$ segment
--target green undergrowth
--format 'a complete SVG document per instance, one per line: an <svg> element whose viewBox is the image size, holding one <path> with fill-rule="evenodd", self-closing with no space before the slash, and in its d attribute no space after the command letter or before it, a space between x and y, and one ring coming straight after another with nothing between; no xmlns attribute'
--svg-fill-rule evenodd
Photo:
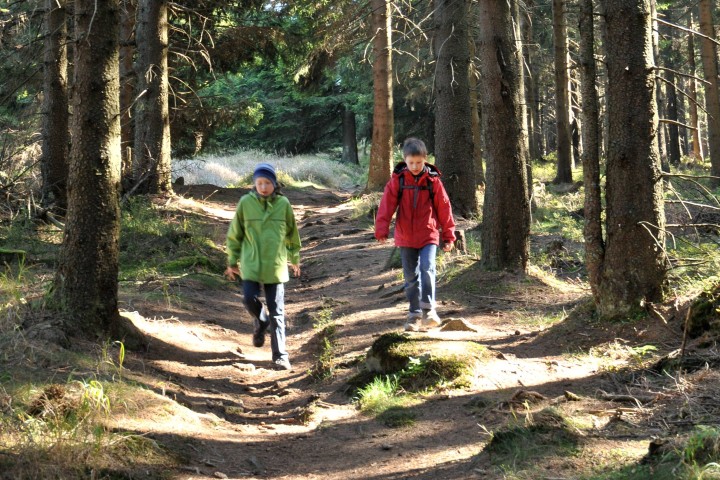
<svg viewBox="0 0 720 480"><path fill-rule="evenodd" d="M361 411L376 418L387 426L394 427L413 425L416 417L416 407L422 400L423 395L439 390L468 388L472 385L478 366L487 354L487 348L474 342L457 341L453 342L395 333L389 333L381 336L376 340L366 356L366 368L350 379L349 383L354 390L354 399Z"/></svg>
<svg viewBox="0 0 720 480"><path fill-rule="evenodd" d="M491 433L491 437L483 452L488 455L493 465L500 470L508 472L525 468L532 465L542 458L575 456L581 452L581 436L578 431L566 417L559 411L553 408L547 408L533 414L529 413L523 418L515 418L508 424Z"/></svg>
<svg viewBox="0 0 720 480"><path fill-rule="evenodd" d="M720 429L715 426L708 426L700 425L688 434L659 443L659 447L651 448L651 452L638 463L633 463L619 467L608 466L593 474L581 477L584 480L642 480L650 478L660 480L715 480L720 479Z"/></svg>
<svg viewBox="0 0 720 480"><path fill-rule="evenodd" d="M313 324L313 328L316 332L317 346L316 356L314 364L311 368L310 373L316 380L325 380L330 378L334 375L336 360L336 340L337 326L333 314L331 302L324 301L321 309L312 316Z"/></svg>
<svg viewBox="0 0 720 480"><path fill-rule="evenodd" d="M60 478L66 479L99 478L167 478L167 466L178 464L179 459L153 440L135 432L117 428L112 418L116 415L133 414L141 411L139 398L144 396L143 389L123 377L124 346L118 342L99 346L93 360L80 355L66 355L59 351L46 356L44 361L51 369L43 374L23 368L19 365L8 366L0 377L0 452L0 476L13 479ZM52 370L61 365L74 368L64 380L52 374Z"/></svg>
<svg viewBox="0 0 720 480"><path fill-rule="evenodd" d="M136 197L131 199L122 211L122 218L120 248L120 280L128 280L143 281L156 279L161 276L173 276L203 272L215 274L223 273L224 257L220 247L214 243L203 228L199 218L184 212L160 209L146 197Z"/></svg>

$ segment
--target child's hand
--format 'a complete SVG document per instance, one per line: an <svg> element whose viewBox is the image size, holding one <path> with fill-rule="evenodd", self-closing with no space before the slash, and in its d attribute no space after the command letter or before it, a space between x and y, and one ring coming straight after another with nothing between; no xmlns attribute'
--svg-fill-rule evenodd
<svg viewBox="0 0 720 480"><path fill-rule="evenodd" d="M295 277L300 277L301 273L301 270L300 265L298 265L290 264L290 267Z"/></svg>
<svg viewBox="0 0 720 480"><path fill-rule="evenodd" d="M450 252L453 248L453 242L445 242L443 245L442 250L445 252Z"/></svg>
<svg viewBox="0 0 720 480"><path fill-rule="evenodd" d="M230 281L234 281L236 277L236 276L240 277L240 272L238 267L236 266L228 266L224 272L224 276Z"/></svg>
<svg viewBox="0 0 720 480"><path fill-rule="evenodd" d="M385 244L387 242L388 238L386 237L382 237L377 239L380 244Z"/></svg>

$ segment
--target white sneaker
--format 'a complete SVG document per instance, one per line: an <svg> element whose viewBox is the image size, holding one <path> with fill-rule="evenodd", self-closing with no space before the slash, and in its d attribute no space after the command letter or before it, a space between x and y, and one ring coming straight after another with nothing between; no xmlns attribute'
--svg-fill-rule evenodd
<svg viewBox="0 0 720 480"><path fill-rule="evenodd" d="M425 329L430 329L439 327L442 323L440 318L435 310L427 310L423 312L421 323L421 327Z"/></svg>
<svg viewBox="0 0 720 480"><path fill-rule="evenodd" d="M422 314L413 312L414 313L409 313L407 322L404 325L405 331L411 331L415 332L419 331L421 326L422 320Z"/></svg>

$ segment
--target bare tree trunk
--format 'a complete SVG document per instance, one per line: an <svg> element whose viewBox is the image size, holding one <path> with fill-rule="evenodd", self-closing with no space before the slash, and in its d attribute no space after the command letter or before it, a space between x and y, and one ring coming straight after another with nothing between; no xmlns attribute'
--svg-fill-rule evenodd
<svg viewBox="0 0 720 480"><path fill-rule="evenodd" d="M529 151L530 159L529 166L531 167L532 161L541 160L543 156L542 124L540 118L540 102L537 84L538 70L533 53L537 47L534 43L533 26L532 19L529 13L535 4L534 0L528 0L525 2L527 11L522 13L521 22L523 37L525 63L527 67L525 70L525 80L528 116Z"/></svg>
<svg viewBox="0 0 720 480"><path fill-rule="evenodd" d="M468 81L470 61L468 48L469 37L467 20L470 0L436 0L434 50L436 61L434 91L436 101L435 130L435 153L437 165L444 174L443 181L453 206L453 211L465 216L471 216L478 213L478 204L476 194L477 187L473 157L472 116Z"/></svg>
<svg viewBox="0 0 720 480"><path fill-rule="evenodd" d="M472 123L473 161L475 168L477 186L483 186L485 183L482 148L483 142L482 143L481 113L480 109L477 89L477 85L479 73L473 62L476 50L474 39L469 34L468 43L469 41L470 64L468 81Z"/></svg>
<svg viewBox="0 0 720 480"><path fill-rule="evenodd" d="M146 177L143 186L138 190L149 193L172 192L171 169L168 68L167 64L168 42L167 0L139 0L137 13L136 42L138 48L136 70L139 96L135 109L135 141L134 153L139 171L135 172L136 182Z"/></svg>
<svg viewBox="0 0 720 480"><path fill-rule="evenodd" d="M692 133L692 156L697 161L703 161L703 155L699 117L698 113L697 82L694 78L697 72L696 63L694 39L694 34L687 35L688 41L688 67L689 73L693 78L689 78L688 99L690 115L690 124L693 128ZM691 31L695 29L694 20L691 12L688 21L688 27Z"/></svg>
<svg viewBox="0 0 720 480"><path fill-rule="evenodd" d="M136 77L134 69L135 39L134 34L135 30L136 0L121 0L120 54L120 80L121 84L120 97L121 119L121 138L122 172L123 185L131 184L134 170L133 164L134 130L134 117L132 109L136 86Z"/></svg>
<svg viewBox="0 0 720 480"><path fill-rule="evenodd" d="M343 147L342 152L342 161L348 163L359 164L356 133L356 121L355 112L344 107L342 114Z"/></svg>
<svg viewBox="0 0 720 480"><path fill-rule="evenodd" d="M680 164L681 155L680 146L680 138L678 124L678 115L677 94L675 86L676 78L672 70L677 67L673 60L668 64L670 69L667 74L667 118L671 123L668 124L668 160L671 165L676 166ZM669 54L672 56L672 52Z"/></svg>
<svg viewBox="0 0 720 480"><path fill-rule="evenodd" d="M658 127L658 146L662 169L664 171L669 171L669 167L667 149L667 144L666 125L661 122ZM654 20L657 16L657 0L650 0L651 13L652 23L653 55L655 59L660 59L658 22ZM666 107L666 101L664 93L664 85L657 74L656 77L656 91L657 111L660 118L667 118Z"/></svg>
<svg viewBox="0 0 720 480"><path fill-rule="evenodd" d="M570 123L569 86L568 61L568 49L567 28L565 10L565 0L553 0L553 29L556 99L557 154L557 173L553 183L572 183L573 158L572 153L572 139Z"/></svg>
<svg viewBox="0 0 720 480"><path fill-rule="evenodd" d="M121 163L120 140L118 39L119 15L119 0L75 0L75 36L73 113L71 122L72 142L70 157L68 209L65 232L55 279L55 295L60 305L67 310L66 322L71 330L84 336L109 332L119 322L118 303L118 275L120 211L119 206L119 188Z"/></svg>
<svg viewBox="0 0 720 480"><path fill-rule="evenodd" d="M54 202L56 208L62 213L67 209L68 148L69 144L68 115L68 77L67 36L65 0L46 0L45 27L44 72L44 94L42 140L42 158L41 167L43 183L43 203L47 205Z"/></svg>
<svg viewBox="0 0 720 480"><path fill-rule="evenodd" d="M705 86L706 109L708 114L708 138L711 167L711 175L720 177L720 94L718 88L718 70L717 53L715 45L711 39L715 39L713 19L713 3L709 0L699 0L700 16L700 32L707 37L701 39L701 54L705 79L709 84ZM720 180L712 180L714 186L720 185Z"/></svg>
<svg viewBox="0 0 720 480"><path fill-rule="evenodd" d="M579 29L580 35L580 69L581 77L583 153L582 158L585 191L584 208L584 221L585 261L593 296L597 298L603 264L605 247L602 232L601 215L602 211L600 177L600 147L599 106L596 85L596 66L594 52L594 21L592 0L581 0L580 5Z"/></svg>
<svg viewBox="0 0 720 480"><path fill-rule="evenodd" d="M480 65L480 95L483 113L482 120L486 141L486 184L482 231L482 265L489 269L515 269L525 271L528 262L530 211L527 185L526 166L528 159L524 99L524 91L522 67L522 47L518 41L520 37L514 26L513 12L507 0L486 0L481 2L479 20L478 56Z"/></svg>
<svg viewBox="0 0 720 480"><path fill-rule="evenodd" d="M596 299L599 312L604 317L624 316L640 310L644 301L653 302L662 300L667 271L664 253L664 216L662 182L657 141L658 120L655 93L655 72L652 54L652 32L650 0L606 0L606 18L608 31L607 60L609 77L608 106L610 143L608 154L606 177L606 226L607 236L602 275Z"/></svg>
<svg viewBox="0 0 720 480"><path fill-rule="evenodd" d="M606 62L601 62L600 86L602 93L600 101L601 127L600 131L602 155L600 156L607 158L607 154L609 149L609 119L607 113L608 72ZM599 54L601 58L607 59L607 46L609 42L607 31L606 10L606 0L598 0L600 24L599 33L600 37Z"/></svg>
<svg viewBox="0 0 720 480"><path fill-rule="evenodd" d="M392 25L391 0L371 0L372 13L373 43L373 88L374 98L372 143L370 157L367 190L382 190L390 177L392 170L392 155L394 143L394 134L392 62Z"/></svg>

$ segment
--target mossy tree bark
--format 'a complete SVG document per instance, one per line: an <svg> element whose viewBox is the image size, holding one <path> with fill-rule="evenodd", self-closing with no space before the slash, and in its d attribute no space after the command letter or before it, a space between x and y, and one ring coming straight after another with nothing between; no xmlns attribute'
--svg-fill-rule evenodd
<svg viewBox="0 0 720 480"><path fill-rule="evenodd" d="M528 262L530 212L527 185L527 173L528 151L526 130L522 65L522 51L510 4L504 0L488 0L480 3L480 25L477 51L481 76L479 81L483 129L486 141L485 155L486 169L486 183L482 231L482 263L485 268L525 270Z"/></svg>
<svg viewBox="0 0 720 480"><path fill-rule="evenodd" d="M606 317L615 317L629 314L639 309L643 301L658 301L662 299L667 270L664 254L664 218L662 181L657 141L658 120L655 93L655 71L652 51L651 9L649 0L606 0L607 37L613 39L607 46L608 88L609 144L606 178L606 245L602 273L595 298L600 314Z"/></svg>

